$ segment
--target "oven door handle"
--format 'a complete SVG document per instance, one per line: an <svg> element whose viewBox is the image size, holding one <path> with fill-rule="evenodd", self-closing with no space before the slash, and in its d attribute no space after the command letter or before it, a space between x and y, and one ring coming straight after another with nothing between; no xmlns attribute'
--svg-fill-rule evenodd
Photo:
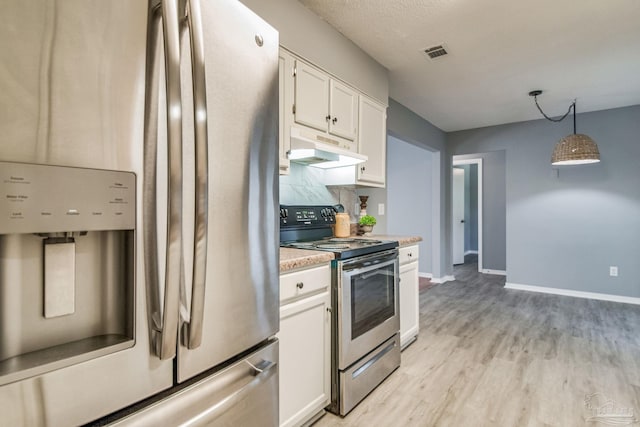
<svg viewBox="0 0 640 427"><path fill-rule="evenodd" d="M385 271L379 271L377 268L376 270L366 273L361 273L361 278L364 280L369 279L369 278L380 274L384 275L393 276L394 274L393 272ZM379 268L379 265L375 266Z"/></svg>
<svg viewBox="0 0 640 427"><path fill-rule="evenodd" d="M342 268L343 272L349 272L350 275L366 273L366 272L379 269L388 265L392 265L398 261L397 253L392 256L381 258L378 260L357 262L353 263L347 263L343 264Z"/></svg>

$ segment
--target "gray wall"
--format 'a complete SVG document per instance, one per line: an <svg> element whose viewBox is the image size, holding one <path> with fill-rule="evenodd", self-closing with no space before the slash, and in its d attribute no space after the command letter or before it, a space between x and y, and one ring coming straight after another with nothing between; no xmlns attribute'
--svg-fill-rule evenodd
<svg viewBox="0 0 640 427"><path fill-rule="evenodd" d="M387 70L348 39L296 0L240 0L247 6L278 30L280 34L280 44L300 56L383 103L387 103L389 90Z"/></svg>
<svg viewBox="0 0 640 427"><path fill-rule="evenodd" d="M591 165L560 167L557 177L550 163L550 156L556 142L572 130L570 121L555 124L545 120L539 120L451 133L446 135L453 154L458 154L506 150L506 241L507 281L513 283L634 297L640 297L640 191L638 186L640 182L640 106L621 108L577 115L577 132L588 134L597 142L601 153L601 163ZM609 268L612 264L619 267L619 277L609 277Z"/></svg>
<svg viewBox="0 0 640 427"><path fill-rule="evenodd" d="M388 220L387 197L387 188L368 188L364 187L356 189L357 196L365 195L369 197L367 201L367 214L374 216L377 221L372 234L387 234ZM383 215L378 214L378 204L382 202L385 206L385 214ZM355 199L359 202L359 199Z"/></svg>
<svg viewBox="0 0 640 427"><path fill-rule="evenodd" d="M432 153L425 149L405 142L389 135L387 142L387 233L394 235L419 235L424 239L419 244L420 255L419 260L419 271L423 273L432 273L432 217L431 213L432 201Z"/></svg>
<svg viewBox="0 0 640 427"><path fill-rule="evenodd" d="M451 197L446 193L451 191L451 157L447 153L445 133L401 104L390 98L387 116L387 128L388 134L408 143L424 148L432 152L431 172L432 194L431 213L432 219L431 236L432 254L421 254L421 257L431 255L433 277L440 278L451 274L453 269L451 253ZM387 223L388 228L392 226L391 221Z"/></svg>
<svg viewBox="0 0 640 427"><path fill-rule="evenodd" d="M465 155L453 155L454 160L477 158L482 158L483 180L482 186L483 200L483 227L482 268L502 271L506 270L507 261L506 248L506 224L507 220L506 185L505 167L506 163L505 150ZM455 144L455 134L449 134L448 136L452 142L452 150L459 149Z"/></svg>

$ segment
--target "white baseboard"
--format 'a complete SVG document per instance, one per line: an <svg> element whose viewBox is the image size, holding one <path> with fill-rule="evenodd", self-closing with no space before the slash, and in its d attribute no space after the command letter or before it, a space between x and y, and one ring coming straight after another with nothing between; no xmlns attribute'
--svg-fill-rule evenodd
<svg viewBox="0 0 640 427"><path fill-rule="evenodd" d="M639 305L640 305L640 298L607 294L571 290L565 289L544 287L512 283L506 282L505 288L510 289L527 291L575 297L582 298L608 301Z"/></svg>
<svg viewBox="0 0 640 427"><path fill-rule="evenodd" d="M483 270L482 268L481 273L488 274L499 275L506 276L506 271L504 270L485 269L484 269Z"/></svg>
<svg viewBox="0 0 640 427"><path fill-rule="evenodd" d="M427 273L419 272L418 275L420 277L431 279L433 276L433 274L431 273Z"/></svg>
<svg viewBox="0 0 640 427"><path fill-rule="evenodd" d="M456 278L452 275L448 275L438 278L432 278L431 280L433 283L440 284L450 281L454 281L455 279Z"/></svg>
<svg viewBox="0 0 640 427"><path fill-rule="evenodd" d="M476 250L468 250L470 251L465 251L464 253L465 257L467 255L475 254L476 256L478 253L478 251Z"/></svg>

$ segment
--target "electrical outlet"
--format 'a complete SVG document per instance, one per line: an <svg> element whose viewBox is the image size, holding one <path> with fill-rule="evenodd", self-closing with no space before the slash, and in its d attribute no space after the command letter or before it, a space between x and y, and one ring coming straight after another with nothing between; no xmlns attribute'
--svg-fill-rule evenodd
<svg viewBox="0 0 640 427"><path fill-rule="evenodd" d="M385 207L384 203L379 203L378 206L378 215L385 215Z"/></svg>
<svg viewBox="0 0 640 427"><path fill-rule="evenodd" d="M610 266L609 273L609 275L613 277L617 277L618 275L618 267L616 266Z"/></svg>

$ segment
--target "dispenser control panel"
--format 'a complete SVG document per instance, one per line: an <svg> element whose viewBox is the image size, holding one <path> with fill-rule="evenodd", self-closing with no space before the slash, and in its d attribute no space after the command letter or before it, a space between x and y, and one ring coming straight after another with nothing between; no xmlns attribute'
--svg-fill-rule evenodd
<svg viewBox="0 0 640 427"><path fill-rule="evenodd" d="M22 163L0 162L0 234L27 233L42 233L105 230L131 230L135 228L136 175L131 172L91 169Z"/></svg>

